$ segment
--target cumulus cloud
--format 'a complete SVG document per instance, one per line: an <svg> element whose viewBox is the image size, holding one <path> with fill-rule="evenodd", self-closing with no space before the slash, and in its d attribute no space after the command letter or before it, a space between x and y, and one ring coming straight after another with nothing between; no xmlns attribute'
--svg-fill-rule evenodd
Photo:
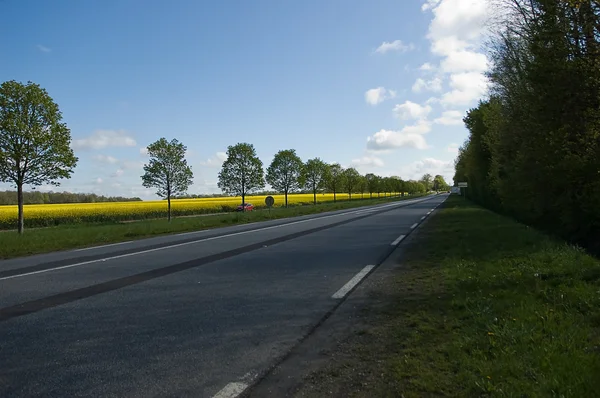
<svg viewBox="0 0 600 398"><path fill-rule="evenodd" d="M454 168L453 161L446 161L433 158L424 158L424 159L416 161L408 165L401 168L402 175L409 179L419 179L424 174L428 173L434 176L439 174L443 176L446 182L451 182L454 174Z"/></svg>
<svg viewBox="0 0 600 398"><path fill-rule="evenodd" d="M103 163L111 164L115 164L119 162L115 157L109 155L97 154L99 155L94 155L92 158L97 161Z"/></svg>
<svg viewBox="0 0 600 398"><path fill-rule="evenodd" d="M223 163L227 158L227 156L225 152L217 152L215 155L209 158L205 161L201 161L200 163L202 166L209 167L221 167Z"/></svg>
<svg viewBox="0 0 600 398"><path fill-rule="evenodd" d="M397 117L405 120L414 119L425 119L432 109L430 105L420 105L416 103L407 100L403 104L399 104L395 105L393 111Z"/></svg>
<svg viewBox="0 0 600 398"><path fill-rule="evenodd" d="M392 99L396 97L396 91L392 90L385 89L384 87L378 87L376 88L367 90L365 93L365 101L369 104L374 106L388 99Z"/></svg>
<svg viewBox="0 0 600 398"><path fill-rule="evenodd" d="M429 63L423 63L419 68L419 70L424 71L430 71L434 69L433 65L432 65Z"/></svg>
<svg viewBox="0 0 600 398"><path fill-rule="evenodd" d="M78 150L97 149L102 149L110 147L132 147L137 145L136 141L124 130L96 130L89 136L85 138L72 140L72 149Z"/></svg>
<svg viewBox="0 0 600 398"><path fill-rule="evenodd" d="M434 119L434 123L444 125L463 125L463 112L452 110L448 111L444 111L439 118Z"/></svg>
<svg viewBox="0 0 600 398"><path fill-rule="evenodd" d="M468 72L472 71L482 73L486 71L488 67L488 62L487 57L483 54L465 50L458 50L448 54L446 58L441 63L441 69L443 72L452 73Z"/></svg>
<svg viewBox="0 0 600 398"><path fill-rule="evenodd" d="M382 129L374 134L374 135L367 138L367 149L371 151L380 152L401 148L411 148L423 150L428 148L426 141L422 134L412 132L406 128L399 131L389 130Z"/></svg>
<svg viewBox="0 0 600 398"><path fill-rule="evenodd" d="M483 74L476 72L467 72L465 73L454 74L450 76L450 83L451 90L443 95L441 99L442 105L446 106L461 105L466 106L481 98L486 94L488 85L488 80Z"/></svg>
<svg viewBox="0 0 600 398"><path fill-rule="evenodd" d="M429 91L438 92L442 91L442 81L439 77L435 77L435 78L428 80L422 78L418 78L415 82L412 87L412 91L416 93L424 91Z"/></svg>
<svg viewBox="0 0 600 398"><path fill-rule="evenodd" d="M383 160L377 157L373 156L364 156L358 159L354 159L350 162L354 165L359 166L384 167L384 163Z"/></svg>
<svg viewBox="0 0 600 398"><path fill-rule="evenodd" d="M405 52L414 49L414 44L405 44L400 40L396 40L392 42L384 42L374 51L377 53L384 54L390 51L394 51Z"/></svg>

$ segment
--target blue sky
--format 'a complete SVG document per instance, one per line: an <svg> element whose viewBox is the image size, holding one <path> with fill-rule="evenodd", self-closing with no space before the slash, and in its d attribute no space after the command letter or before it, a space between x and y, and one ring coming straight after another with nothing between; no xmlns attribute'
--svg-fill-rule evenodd
<svg viewBox="0 0 600 398"><path fill-rule="evenodd" d="M240 142L253 143L266 168L277 150L294 148L304 160L315 157L357 168L361 171L414 179L426 172L441 174L451 180L456 147L467 137L460 118L485 94L484 72L487 60L480 50L486 11L485 0L381 0L348 2L340 0L295 2L271 0L209 2L190 0L159 1L153 0L56 1L6 0L0 2L2 21L0 47L3 58L0 68L0 80L34 81L44 87L59 105L73 136L73 146L80 161L71 180L63 180L60 190L153 198L153 193L141 187L141 167L146 158L142 148L161 137L177 138L189 147L188 160L196 176L190 193L218 192L217 175L227 146Z"/></svg>

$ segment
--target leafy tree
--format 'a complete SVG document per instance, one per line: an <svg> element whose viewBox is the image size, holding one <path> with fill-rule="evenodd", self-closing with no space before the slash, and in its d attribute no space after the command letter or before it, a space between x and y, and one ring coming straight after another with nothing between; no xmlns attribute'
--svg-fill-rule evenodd
<svg viewBox="0 0 600 398"><path fill-rule="evenodd" d="M245 203L245 196L249 193L264 188L265 185L263 167L262 161L257 157L255 149L252 144L244 143L239 143L234 146L229 146L227 150L227 157L218 176L218 187L228 194L242 197L242 203Z"/></svg>
<svg viewBox="0 0 600 398"><path fill-rule="evenodd" d="M327 178L327 187L333 192L334 196L334 202L336 202L336 195L343 186L344 170L339 163L335 163L328 166Z"/></svg>
<svg viewBox="0 0 600 398"><path fill-rule="evenodd" d="M358 184L358 192L362 193L361 194L361 199L365 198L364 197L364 193L367 192L368 192L368 182L366 178L366 176L361 176L359 181Z"/></svg>
<svg viewBox="0 0 600 398"><path fill-rule="evenodd" d="M402 192L403 187L403 183L402 179L398 176L392 176L391 178L391 182L392 190L394 193L399 194Z"/></svg>
<svg viewBox="0 0 600 398"><path fill-rule="evenodd" d="M192 184L193 178L193 173L185 158L187 147L181 143L176 139L172 139L169 143L164 137L158 140L147 147L149 162L143 166L144 173L141 177L143 186L147 188L156 188L158 197L166 198L168 204L167 209L168 221L171 221L171 200L173 196L181 195L185 194L188 188Z"/></svg>
<svg viewBox="0 0 600 398"><path fill-rule="evenodd" d="M359 172L354 168L348 168L343 171L343 178L342 183L349 195L349 200L353 199L352 198L352 193L357 189L360 182L361 176Z"/></svg>
<svg viewBox="0 0 600 398"><path fill-rule="evenodd" d="M431 175L432 174L427 173L423 175L419 181L421 183L422 183L425 188L425 192L426 192L430 191L433 184L433 179Z"/></svg>
<svg viewBox="0 0 600 398"><path fill-rule="evenodd" d="M378 192L379 177L372 173L370 173L365 175L365 176L367 183L367 188L370 195L370 198L372 198L374 192Z"/></svg>
<svg viewBox="0 0 600 398"><path fill-rule="evenodd" d="M448 189L448 185L442 175L436 175L433 180L433 188L435 191L446 190Z"/></svg>
<svg viewBox="0 0 600 398"><path fill-rule="evenodd" d="M324 186L329 177L328 174L329 170L328 165L319 158L315 158L307 161L302 169L300 180L303 186L312 191L313 195L313 202L316 206L317 201L316 196L318 190Z"/></svg>
<svg viewBox="0 0 600 398"><path fill-rule="evenodd" d="M13 184L17 189L18 215L18 233L22 234L24 229L23 192L23 185L38 186L44 184L59 185L57 180L70 177L78 160L70 147L71 137L70 131L62 121L62 115L58 106L43 88L31 82L24 84L14 81L7 81L0 85L0 182Z"/></svg>
<svg viewBox="0 0 600 398"><path fill-rule="evenodd" d="M285 206L288 207L288 193L296 191L300 188L300 179L303 163L301 159L296 154L295 150L292 149L288 150L281 150L275 155L273 161L267 169L266 180L273 188L279 192L283 192L285 196Z"/></svg>

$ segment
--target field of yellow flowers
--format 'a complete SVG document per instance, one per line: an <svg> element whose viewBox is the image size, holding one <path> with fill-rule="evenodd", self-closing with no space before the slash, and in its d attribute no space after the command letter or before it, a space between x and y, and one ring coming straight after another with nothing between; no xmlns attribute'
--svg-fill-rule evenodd
<svg viewBox="0 0 600 398"><path fill-rule="evenodd" d="M109 222L161 218L166 216L167 201L140 201L138 202L115 202L25 205L24 212L25 226L29 228L52 226L63 224L71 224L97 222ZM194 215L234 211L241 202L241 197L220 197L216 198L182 199L172 200L172 215L177 216ZM16 229L17 217L17 205L12 206L0 206L0 229ZM290 194L288 198L289 203L293 205L313 203L313 194ZM246 202L251 203L257 208L265 207L264 202L265 196L247 196ZM320 203L333 201L333 194L318 194L317 199ZM273 195L276 207L284 205L284 195ZM348 194L337 194L337 200L348 200ZM355 194L352 199L361 199L361 194Z"/></svg>

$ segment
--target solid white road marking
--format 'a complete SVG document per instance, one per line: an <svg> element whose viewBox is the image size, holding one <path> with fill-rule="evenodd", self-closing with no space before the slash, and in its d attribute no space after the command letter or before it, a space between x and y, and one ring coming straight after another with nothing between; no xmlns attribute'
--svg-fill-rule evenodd
<svg viewBox="0 0 600 398"><path fill-rule="evenodd" d="M338 299L342 298L355 286L376 266L373 265L367 265L348 282L331 297L334 299Z"/></svg>
<svg viewBox="0 0 600 398"><path fill-rule="evenodd" d="M102 248L120 245L127 244L132 242L134 241L124 241L126 242L121 242L103 245L83 248L72 250L75 251L75 252L88 250Z"/></svg>
<svg viewBox="0 0 600 398"><path fill-rule="evenodd" d="M233 382L228 384L215 395L214 394L213 398L234 398L240 395L248 386L248 384L240 382Z"/></svg>
<svg viewBox="0 0 600 398"><path fill-rule="evenodd" d="M29 272L0 278L0 281L38 274L80 266L100 262L128 257L163 250L195 244L209 241L257 232L284 227L292 225L342 216L349 215L355 215L360 214L360 210L319 217L296 221L288 223L233 233L186 242L151 249L143 250L125 254L107 257L102 259L98 259L62 266L36 271ZM413 203L420 200L412 200L375 207L378 209L386 208L392 206L398 206L398 204L404 204Z"/></svg>
<svg viewBox="0 0 600 398"><path fill-rule="evenodd" d="M418 225L418 223L414 223L411 227L411 229L413 229L417 227Z"/></svg>
<svg viewBox="0 0 600 398"><path fill-rule="evenodd" d="M396 240L391 243L392 246L395 246L399 244L405 237L405 235L400 235Z"/></svg>

